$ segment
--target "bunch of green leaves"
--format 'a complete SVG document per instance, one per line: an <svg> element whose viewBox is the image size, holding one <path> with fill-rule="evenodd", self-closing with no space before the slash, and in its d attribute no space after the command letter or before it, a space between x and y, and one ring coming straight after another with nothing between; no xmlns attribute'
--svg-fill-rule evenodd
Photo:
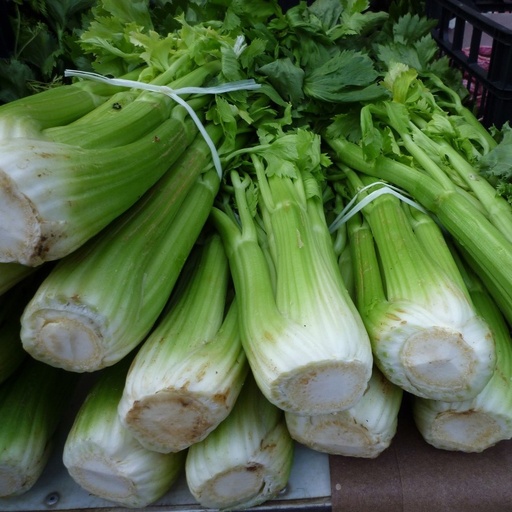
<svg viewBox="0 0 512 512"><path fill-rule="evenodd" d="M99 74L119 76L138 68L146 68L145 75L164 72L178 56L186 54L198 66L212 58L222 59L224 76L231 81L245 78L239 71L241 62L247 69L249 56L255 52L245 44L239 45L238 38L244 34L244 28L250 24L248 20L252 16L252 20L266 19L278 10L276 2L263 0L248 5L244 2L227 0L211 2L202 0L169 2L164 0L135 0L128 2L121 0L100 0L92 10L92 19L80 38L79 43L83 51L92 58L92 66ZM239 60L242 49L244 56ZM256 54L263 50L257 48Z"/></svg>
<svg viewBox="0 0 512 512"><path fill-rule="evenodd" d="M462 76L459 70L450 65L449 57L441 54L437 43L432 35L432 29L438 24L437 20L428 18L423 14L416 12L402 12L397 2L390 7L390 16L375 39L372 51L372 58L379 70L385 73L396 63L407 65L412 68L425 80L432 75L440 78L445 85L449 87L463 98L468 95L463 85ZM431 88L435 89L435 84L430 83Z"/></svg>
<svg viewBox="0 0 512 512"><path fill-rule="evenodd" d="M90 8L95 4L95 0L15 0L6 3L4 22L6 28L2 32L5 48L0 63L0 103L5 103L28 95L48 87L62 83L64 70L69 67L80 69L90 69L89 63L77 43L77 39L90 12Z"/></svg>
<svg viewBox="0 0 512 512"><path fill-rule="evenodd" d="M274 17L265 27L255 25L249 34L251 38L259 38L267 41L266 52L258 61L257 72L268 80L284 99L293 105L295 118L300 118L311 113L318 115L323 111L327 116L341 104L356 101L373 100L386 93L377 82L378 75L367 50L374 33L387 17L385 12L374 13L368 9L369 3L365 0L317 0L308 5L302 1L282 15Z"/></svg>
<svg viewBox="0 0 512 512"><path fill-rule="evenodd" d="M490 151L479 160L479 173L483 176L494 186L498 194L503 197L512 205L512 129L507 121L500 130L493 129L494 135L498 142L497 146Z"/></svg>

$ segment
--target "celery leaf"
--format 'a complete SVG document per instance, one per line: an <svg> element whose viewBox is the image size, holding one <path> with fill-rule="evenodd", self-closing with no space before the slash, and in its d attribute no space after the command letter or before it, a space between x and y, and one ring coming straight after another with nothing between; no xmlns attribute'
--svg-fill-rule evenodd
<svg viewBox="0 0 512 512"><path fill-rule="evenodd" d="M488 179L495 187L498 193L507 199L507 201L512 205L512 129L509 125L509 123L505 123L500 132L501 139L497 146L481 158L479 162L479 168L480 174Z"/></svg>
<svg viewBox="0 0 512 512"><path fill-rule="evenodd" d="M304 95L302 90L304 79L304 70L294 64L290 58L282 58L264 65L259 68L259 73L265 75L272 85L283 98L293 103L298 103L303 99Z"/></svg>
<svg viewBox="0 0 512 512"><path fill-rule="evenodd" d="M330 59L306 74L304 82L304 91L307 96L329 102L344 102L376 100L386 93L376 82L378 74L370 57L359 52L347 50L336 52Z"/></svg>

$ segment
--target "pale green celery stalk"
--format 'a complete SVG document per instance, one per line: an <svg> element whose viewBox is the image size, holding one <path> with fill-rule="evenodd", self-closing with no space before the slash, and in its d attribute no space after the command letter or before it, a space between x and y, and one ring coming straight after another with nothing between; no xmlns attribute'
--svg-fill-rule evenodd
<svg viewBox="0 0 512 512"><path fill-rule="evenodd" d="M496 368L490 381L476 397L470 400L454 402L435 401L415 398L413 402L413 418L423 438L434 447L447 450L467 452L481 452L501 441L512 438L512 341L509 328L501 312L478 277L459 261L473 301L477 310L491 327L495 339L497 356Z"/></svg>
<svg viewBox="0 0 512 512"><path fill-rule="evenodd" d="M57 428L69 403L76 384L75 375L53 367L27 357L14 374L0 386L0 497L14 496L24 494L34 485L41 475L55 446L54 441Z"/></svg>
<svg viewBox="0 0 512 512"><path fill-rule="evenodd" d="M119 91L120 87L102 83L83 82L55 87L46 90L5 104L0 107L0 140L22 136L40 138L42 130L56 126L66 125L78 119L108 101L110 97ZM126 78L136 78L130 74Z"/></svg>
<svg viewBox="0 0 512 512"><path fill-rule="evenodd" d="M351 253L350 248L346 223L342 223L332 234L332 242L334 250L343 282L352 300L355 298L354 277ZM344 206L341 192L338 188L340 182L334 181L333 176L330 176L333 180L332 184L333 188L333 192L337 206L331 210L332 215L328 222L333 222Z"/></svg>
<svg viewBox="0 0 512 512"><path fill-rule="evenodd" d="M65 441L62 458L65 467L75 482L91 494L127 507L135 508L144 507L159 499L170 490L177 479L184 472L185 452L167 454L163 454L148 450L141 445L122 424L117 413L117 406L121 397L128 369L133 357L129 355L113 366L104 370L87 395L77 414Z"/></svg>
<svg viewBox="0 0 512 512"><path fill-rule="evenodd" d="M187 54L182 56L173 58L165 72L157 72L156 76L153 76L154 70L149 66L145 66L137 68L132 72L129 78L136 81L140 81L144 83L151 83L155 85L166 85L169 81L177 79L183 74L188 74L192 69L190 65L190 58ZM143 90L118 86L119 92L111 96L108 103L100 105L83 116L75 120L71 125L74 127L84 124L88 124L95 123L102 120L106 114L109 114L112 108L112 104L116 102L120 103L121 108L127 105L141 94ZM75 84L102 83L91 79L79 78L75 78ZM49 129L47 133L54 134L55 130ZM118 78L127 78L129 77L115 77ZM147 77L148 73L151 76Z"/></svg>
<svg viewBox="0 0 512 512"><path fill-rule="evenodd" d="M352 257L350 247L349 245L346 245L341 251L338 257L338 264L343 281L348 292L353 301L354 300L355 294L355 281L352 262Z"/></svg>
<svg viewBox="0 0 512 512"><path fill-rule="evenodd" d="M432 258L428 246L443 242L438 235L427 242L420 241L414 231L399 199L387 194L376 198L363 208L362 214L368 224L349 220L350 244L354 253L355 273L357 277L356 292L358 308L364 321L370 337L376 364L389 380L412 394L426 398L454 401L471 398L481 391L491 377L495 364L495 349L492 334L488 326L476 312L459 273L453 264L439 262L440 257L451 258L450 252L433 249L438 259ZM355 173L347 168L346 173L353 192L360 189L363 183ZM359 239L365 230L364 243ZM370 178L365 183L375 181ZM447 272L451 268L455 274Z"/></svg>
<svg viewBox="0 0 512 512"><path fill-rule="evenodd" d="M443 227L451 234L457 245L464 248L471 258L478 273L492 292L493 296L509 322L512 322L512 244L489 220L483 213L460 194L451 190L447 190L428 175L405 164L381 155L371 161L367 160L361 147L343 137L333 137L327 133L324 137L325 142L330 145L335 159L360 172L388 182L406 191L421 205L435 215Z"/></svg>
<svg viewBox="0 0 512 512"><path fill-rule="evenodd" d="M438 265L442 266L445 273L449 275L466 294L469 300L471 299L470 294L465 281L461 273L460 268L455 259L450 245L449 235L444 232L442 226L439 225L432 216L411 205L402 204L403 210L407 217L415 236L419 243L421 243L424 250Z"/></svg>
<svg viewBox="0 0 512 512"><path fill-rule="evenodd" d="M479 178L472 168L468 169L468 162L463 159L451 145L441 137L439 142L434 141L425 134L425 127L419 128L409 118L406 122L400 117L405 111L409 117L413 118L404 105L393 102L385 104L386 122L393 126L401 143L412 158L421 168L441 185L445 191L450 191L461 194L477 208L511 240L512 213L510 207L504 199L498 197L495 191L490 185ZM454 160L458 156L462 158L457 159L457 165L453 166L446 163ZM493 218L498 212L501 217ZM442 112L442 116L446 118L447 114ZM457 167L462 163L464 164L463 168Z"/></svg>
<svg viewBox="0 0 512 512"><path fill-rule="evenodd" d="M203 137L199 135L168 173L132 207L87 244L65 258L61 259L40 286L27 306L22 317L21 339L25 349L37 359L76 372L90 372L112 365L121 359L144 339L161 313L185 262L207 219L219 186L219 177L214 169L205 169L211 162L211 155ZM221 128L215 127L210 133L214 141L219 140Z"/></svg>
<svg viewBox="0 0 512 512"><path fill-rule="evenodd" d="M364 458L375 458L389 447L396 433L403 392L401 388L391 383L375 366L367 389L357 404L350 408L336 413L308 416L285 412L287 427L293 439L302 444L314 450L333 455L339 455Z"/></svg>
<svg viewBox="0 0 512 512"><path fill-rule="evenodd" d="M60 259L78 248L136 202L171 166L191 142L198 131L182 106L174 108L172 117L136 142L114 148L86 149L49 141L37 140L13 139L0 142L0 263L19 263L29 266L36 266L46 261Z"/></svg>
<svg viewBox="0 0 512 512"><path fill-rule="evenodd" d="M215 207L212 215L226 246L237 297L242 341L250 365L258 384L269 401L284 410L306 415L337 411L349 407L359 400L365 389L371 374L372 359L369 339L359 315L342 281L327 226L320 212L322 204L313 198L306 201L302 199L301 184L294 184L286 177L264 177L261 165L256 157L254 161L258 175L258 185L265 203L266 229L273 266L268 265L245 195L245 185L235 171L231 174L237 208L241 221L241 228L226 214Z"/></svg>
<svg viewBox="0 0 512 512"><path fill-rule="evenodd" d="M56 142L79 146L85 148L91 148L114 147L135 142L169 118L176 102L166 94L148 91L139 91L139 95L131 101L125 103L114 98L105 105L98 108L102 111L99 115L93 111L90 115L80 119L75 123L46 130L43 134L47 138ZM178 79L173 80L173 74L168 71L153 80L150 84L167 86L176 89L189 86L200 87L220 69L220 62L214 61L191 70L188 74ZM131 95L131 91L127 89L126 95ZM202 100L207 101L208 97Z"/></svg>
<svg viewBox="0 0 512 512"><path fill-rule="evenodd" d="M227 305L228 284L230 275L227 258L219 235L212 232L203 244L197 246L185 266L171 305L140 348L130 369L118 408L121 422L144 447L164 454L180 451L203 439L226 418L232 409L248 371L248 366L239 335L236 301Z"/></svg>
<svg viewBox="0 0 512 512"><path fill-rule="evenodd" d="M437 103L443 110L450 109L452 113L460 117L461 123L465 123L472 128L474 134L478 134L478 138L485 154L496 146L498 142L493 138L491 134L479 120L471 110L464 106L458 93L448 86L435 74L431 74L426 77L441 91L447 95L448 100L441 98L437 90L435 94Z"/></svg>
<svg viewBox="0 0 512 512"><path fill-rule="evenodd" d="M260 209L273 256L276 275L276 305L282 315L303 326L310 336L309 356L311 357L289 382L293 387L304 378L313 380L313 388L319 396L311 397L315 403L310 411L317 413L340 410L357 402L366 388L371 372L372 360L370 343L359 314L344 284L325 217L319 183L311 176L293 179L274 175L267 177L261 161L253 154L253 163L256 171L260 193ZM306 402L300 412L305 414L309 407ZM334 399L330 392L335 390L337 395ZM305 356L309 350L302 347ZM297 170L298 176L303 171Z"/></svg>
<svg viewBox="0 0 512 512"><path fill-rule="evenodd" d="M464 181L484 207L490 221L501 231L508 241L512 243L512 210L511 206L504 197L498 195L495 188L484 178L480 175L470 163L446 140L441 139L437 142L439 149L439 153L448 159L452 167ZM416 137L421 139L427 136L421 130L417 129Z"/></svg>
<svg viewBox="0 0 512 512"><path fill-rule="evenodd" d="M459 138L464 136L464 128L456 125L452 116L446 111L438 107L433 112L428 122L423 121L412 121L418 118L410 113L405 105L393 102L389 102L385 104L386 119L396 130L404 147L419 164L446 189L457 189L454 177L458 177L482 205L490 221L512 242L512 208L505 199L497 194L495 189L488 181L481 177L468 160L455 148L455 142L450 139L455 133L459 133ZM433 137L429 132L429 122L433 123ZM445 162L447 166L441 167L437 161ZM476 132L481 135L482 128ZM490 147L483 142L488 151ZM448 175L447 168L453 173ZM471 124L472 130L476 128ZM449 133L442 132L447 129ZM444 127L443 122L449 127Z"/></svg>
<svg viewBox="0 0 512 512"><path fill-rule="evenodd" d="M456 190L456 186L439 166L432 159L426 151L414 141L411 132L411 123L401 117L405 114L408 119L409 114L405 105L394 102L388 102L384 104L385 121L396 130L400 142L414 160L418 162L423 169L447 190ZM371 107L363 107L372 110L377 110Z"/></svg>
<svg viewBox="0 0 512 512"><path fill-rule="evenodd" d="M9 290L18 283L36 271L36 268L16 263L0 263L0 296Z"/></svg>
<svg viewBox="0 0 512 512"><path fill-rule="evenodd" d="M436 137L437 141L426 135L429 124L418 115L414 115L406 105L395 102L386 102L382 107L372 106L363 107L380 116L386 124L393 127L396 132L398 140L405 150L405 157L410 158L441 185L445 191L453 191L462 195L485 213L491 222L498 226L510 240L511 234L512 215L510 207L503 198L498 197L495 190L489 184L480 179L469 164L453 147L452 142L448 142L442 134ZM431 112L429 121L435 124L434 119L439 123L439 119L445 120L452 130L456 130L451 125L451 118L435 104L435 113ZM457 165L448 165L456 157ZM493 218L499 212L501 217ZM416 119L417 126L411 119ZM462 162L463 168L458 167Z"/></svg>
<svg viewBox="0 0 512 512"><path fill-rule="evenodd" d="M242 510L259 505L277 496L279 492L285 488L288 482L294 455L294 444L286 427L283 412L268 401L260 391L251 374L249 374L233 409L226 419L202 441L194 444L188 449L185 468L186 479L190 492L202 507L224 510Z"/></svg>

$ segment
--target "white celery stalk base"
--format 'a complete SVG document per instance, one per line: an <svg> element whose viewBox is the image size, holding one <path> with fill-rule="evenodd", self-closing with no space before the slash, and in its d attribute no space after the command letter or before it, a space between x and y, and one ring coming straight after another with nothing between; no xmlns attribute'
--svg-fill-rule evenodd
<svg viewBox="0 0 512 512"><path fill-rule="evenodd" d="M366 458L375 458L389 446L394 436L395 431L379 433L375 433L368 430L365 425L358 422L348 410L337 413L315 416L303 416L286 413L287 423L291 436L297 441L313 450L334 455L339 455Z"/></svg>
<svg viewBox="0 0 512 512"><path fill-rule="evenodd" d="M450 401L461 401L474 398L484 387L492 376L496 362L496 356L493 336L486 323L471 310L468 304L466 309L460 304L434 314L420 306L408 303L401 306L396 305L387 313L382 325L373 322L369 330L374 349L375 360L389 380L416 396L428 399ZM452 311L453 321L449 322Z"/></svg>
<svg viewBox="0 0 512 512"><path fill-rule="evenodd" d="M37 459L31 458L30 448L28 447L22 460L11 459L11 461L7 460L0 461L0 497L18 496L23 494L32 488L42 474L51 454L52 443L50 443L42 454Z"/></svg>
<svg viewBox="0 0 512 512"><path fill-rule="evenodd" d="M41 227L35 206L19 189L15 182L6 175L0 171L0 219L2 219L0 226L0 262L5 263L14 262L28 264L32 262L34 250L37 250L41 236Z"/></svg>
<svg viewBox="0 0 512 512"><path fill-rule="evenodd" d="M23 473L20 473L20 468L15 465L10 466L6 464L2 464L0 467L0 497L6 497L15 496L23 494L31 488L37 480L41 473L35 475Z"/></svg>
<svg viewBox="0 0 512 512"><path fill-rule="evenodd" d="M426 442L439 449L472 453L479 453L503 440L512 439L512 425L511 390L509 380L503 375L497 374L474 400L459 402L444 402L415 398L413 409L414 419L418 429Z"/></svg>
<svg viewBox="0 0 512 512"><path fill-rule="evenodd" d="M95 312L83 304L63 304L60 308L57 300L37 309L34 314L28 304L22 320L21 338L24 349L36 359L56 367L75 372L84 372L93 371L109 364L112 354L108 354L108 345L104 340L108 334L104 332L103 326L106 321L100 314Z"/></svg>
<svg viewBox="0 0 512 512"><path fill-rule="evenodd" d="M240 506L247 508L259 504L275 495L275 491L271 490L271 486L266 480L266 471L264 466L256 463L247 465L243 464L230 468L223 472L216 474L215 477L208 481L201 487L193 489L199 501L203 506L210 508L223 508L227 502L230 508L237 508Z"/></svg>
<svg viewBox="0 0 512 512"><path fill-rule="evenodd" d="M223 510L240 510L257 506L277 496L285 487L288 481L291 459L290 452L294 448L286 426L284 422L278 425L264 438L260 439L257 433L250 430L246 432L248 439L239 439L235 433L234 446L217 453L209 447L204 448L200 443L191 446L187 455L186 472L188 486L195 499L204 507ZM216 463L210 455L217 455L219 459ZM230 445L229 439L225 439L225 444ZM204 462L208 462L209 467L204 467ZM219 448L224 444L221 440ZM203 443L208 443L207 437ZM236 453L230 454L231 449Z"/></svg>
<svg viewBox="0 0 512 512"><path fill-rule="evenodd" d="M82 487L95 495L105 497L115 502L133 506L136 505L134 498L136 494L136 489L134 484L130 477L124 474L109 458L100 459L98 453L94 458L88 461L84 461L81 465L74 466L72 465L67 468L72 478Z"/></svg>
<svg viewBox="0 0 512 512"><path fill-rule="evenodd" d="M374 368L367 390L356 405L349 409L331 414L307 415L285 413L287 427L293 439L314 450L330 454L367 458L375 458L389 446L397 430L398 417L403 391L386 379L378 369Z"/></svg>
<svg viewBox="0 0 512 512"><path fill-rule="evenodd" d="M202 394L175 389L176 390L162 390L157 393L131 401L124 394L119 405L119 416L124 425L145 448L161 453L178 452L203 439L226 417L232 405L225 403L229 393L214 395Z"/></svg>
<svg viewBox="0 0 512 512"><path fill-rule="evenodd" d="M336 411L349 408L359 401L367 385L368 379L368 363L357 361L328 360L326 361L315 361L303 367L298 367L290 371L280 374L269 386L268 396L274 404L286 411L313 414L328 411ZM255 372L256 380L260 376Z"/></svg>
<svg viewBox="0 0 512 512"><path fill-rule="evenodd" d="M284 411L301 414L326 414L350 408L360 399L367 387L372 371L372 356L370 342L364 327L355 320L351 323L342 321L321 323L320 320L325 320L326 314L315 323L300 324L287 319L279 314L262 322L248 314L244 314L241 323L242 340L247 357L258 386L269 401Z"/></svg>

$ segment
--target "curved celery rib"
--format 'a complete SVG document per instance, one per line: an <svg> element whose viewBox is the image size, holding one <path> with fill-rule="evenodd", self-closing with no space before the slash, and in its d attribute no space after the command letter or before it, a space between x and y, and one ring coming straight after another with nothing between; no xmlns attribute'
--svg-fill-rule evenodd
<svg viewBox="0 0 512 512"><path fill-rule="evenodd" d="M160 125L170 117L175 106L176 102L165 94L147 91L140 91L136 92L131 89L126 89L110 99L99 107L73 123L48 129L43 132L44 137L52 141L93 149L119 146L135 142ZM164 73L151 82L152 85L161 85L176 89L183 87L201 86L219 70L219 63L214 61L191 70L186 75L176 79L172 75L167 77L168 73ZM203 97L200 102L201 107L209 98ZM198 105L194 110L201 111ZM191 103L198 102L196 97Z"/></svg>
<svg viewBox="0 0 512 512"><path fill-rule="evenodd" d="M170 306L139 350L130 369L119 405L119 414L123 424L144 447L163 453L178 452L205 438L230 413L249 369L241 343L238 326L238 309L235 302L227 303L229 272L227 259L219 236L213 232L203 243L197 246L185 266Z"/></svg>
<svg viewBox="0 0 512 512"><path fill-rule="evenodd" d="M73 84L56 87L10 102L0 106L0 139L10 138L28 133L39 134L43 130L68 124L84 116L109 100L115 94L120 91L120 87L101 83L83 82L78 82ZM126 78L135 78L130 75Z"/></svg>
<svg viewBox="0 0 512 512"><path fill-rule="evenodd" d="M219 177L214 169L203 170L211 161L209 149L200 135L195 142L171 170L130 209L90 242L59 262L40 286L25 310L22 319L21 336L24 348L34 357L50 364L78 372L93 371L117 362L138 345L147 334L163 309L184 264L207 219L219 186Z"/></svg>

